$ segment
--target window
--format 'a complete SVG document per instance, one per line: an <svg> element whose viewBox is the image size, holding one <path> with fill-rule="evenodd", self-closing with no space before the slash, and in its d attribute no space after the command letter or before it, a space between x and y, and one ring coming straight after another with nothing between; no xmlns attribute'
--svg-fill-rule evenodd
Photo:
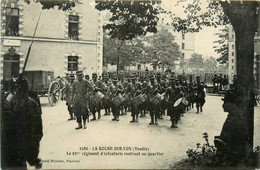
<svg viewBox="0 0 260 170"><path fill-rule="evenodd" d="M182 38L184 41L185 37L185 34L183 32L182 34Z"/></svg>
<svg viewBox="0 0 260 170"><path fill-rule="evenodd" d="M4 55L3 76L4 79L9 79L13 77L11 76L13 76L17 77L19 73L20 63L20 55L16 54L15 49L11 48L10 48L8 53Z"/></svg>
<svg viewBox="0 0 260 170"><path fill-rule="evenodd" d="M98 60L98 63L100 63L100 60Z"/></svg>
<svg viewBox="0 0 260 170"><path fill-rule="evenodd" d="M186 48L185 47L185 44L183 42L182 44L182 49Z"/></svg>
<svg viewBox="0 0 260 170"><path fill-rule="evenodd" d="M234 59L232 59L232 63L234 63Z"/></svg>
<svg viewBox="0 0 260 170"><path fill-rule="evenodd" d="M234 39L234 35L232 35L232 39Z"/></svg>
<svg viewBox="0 0 260 170"><path fill-rule="evenodd" d="M234 66L232 66L232 70L234 70Z"/></svg>
<svg viewBox="0 0 260 170"><path fill-rule="evenodd" d="M68 56L68 66L67 71L78 71L78 56Z"/></svg>
<svg viewBox="0 0 260 170"><path fill-rule="evenodd" d="M184 58L185 57L185 53L182 53L182 57Z"/></svg>
<svg viewBox="0 0 260 170"><path fill-rule="evenodd" d="M234 56L234 52L232 52L232 56Z"/></svg>
<svg viewBox="0 0 260 170"><path fill-rule="evenodd" d="M76 40L80 39L78 38L79 32L78 34L79 30L79 16L71 15L69 15L69 23L68 30L69 28L68 32L69 36L68 34L69 39Z"/></svg>
<svg viewBox="0 0 260 170"><path fill-rule="evenodd" d="M234 49L234 45L232 45L232 49Z"/></svg>
<svg viewBox="0 0 260 170"><path fill-rule="evenodd" d="M19 9L17 8L8 8L10 7L6 8L6 22L5 35L8 36L19 36Z"/></svg>

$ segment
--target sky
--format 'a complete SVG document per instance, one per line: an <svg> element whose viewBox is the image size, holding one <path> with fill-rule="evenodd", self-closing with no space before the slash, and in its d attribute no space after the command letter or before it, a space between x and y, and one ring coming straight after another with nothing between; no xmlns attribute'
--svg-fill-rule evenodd
<svg viewBox="0 0 260 170"><path fill-rule="evenodd" d="M217 58L221 56L219 54L215 52L213 46L217 45L212 42L218 40L218 36L214 35L217 33L218 33L221 28L222 27L217 28L211 27L203 27L203 28L200 32L196 33L195 34L195 52L203 55L203 57L208 57L212 56L215 58ZM167 10L170 11L176 15L180 17L185 17L184 8L181 6L186 4L188 3L184 3L180 6L175 6L177 0L162 0L162 7ZM200 1L205 3L202 3L202 12L206 10L206 5L205 1Z"/></svg>

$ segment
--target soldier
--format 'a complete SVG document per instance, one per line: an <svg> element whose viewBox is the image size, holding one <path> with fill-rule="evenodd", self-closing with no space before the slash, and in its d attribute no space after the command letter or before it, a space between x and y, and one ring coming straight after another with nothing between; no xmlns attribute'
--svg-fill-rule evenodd
<svg viewBox="0 0 260 170"><path fill-rule="evenodd" d="M74 112L73 109L73 104L71 100L72 98L72 85L74 81L75 77L74 74L71 74L69 77L69 82L66 87L65 86L64 92L66 95L65 94L65 99L68 111L69 111L70 117L68 120L69 120L69 121L74 119L73 112Z"/></svg>
<svg viewBox="0 0 260 170"><path fill-rule="evenodd" d="M137 105L132 101L137 95L141 94L140 88L141 88L140 84L136 82L136 76L134 75L131 76L131 82L132 80L131 84L129 84L126 91L129 96L131 102L130 106L131 108L131 112L132 120L130 121L131 123L138 122L138 113L139 113Z"/></svg>
<svg viewBox="0 0 260 170"><path fill-rule="evenodd" d="M218 90L218 77L216 73L215 73L212 79L214 89L214 93L216 93Z"/></svg>
<svg viewBox="0 0 260 170"><path fill-rule="evenodd" d="M110 83L108 76L104 74L103 77L102 81L103 80L104 89L104 93L105 97L103 98L102 103L104 107L105 111L105 114L103 115L110 115L110 111L111 101L107 96L109 95L107 95L109 86L111 85L111 81Z"/></svg>
<svg viewBox="0 0 260 170"><path fill-rule="evenodd" d="M156 106L153 102L152 104L152 99L157 95L155 94L159 93L161 88L159 84L155 83L155 80L153 75L151 75L150 78L150 83L151 84L147 85L146 92L148 104L148 109L150 113L151 119L151 123L150 121L149 125L154 125L152 124L158 125L157 119L158 119L160 109L159 108L157 104Z"/></svg>
<svg viewBox="0 0 260 170"><path fill-rule="evenodd" d="M191 74L190 78L187 90L188 97L187 98L189 102L189 109L193 108L194 106L195 100L196 99L195 95L196 97L195 93L196 93L193 81L192 80L192 76Z"/></svg>
<svg viewBox="0 0 260 170"><path fill-rule="evenodd" d="M92 97L94 97L98 91L102 92L102 94L105 88L103 84L100 80L97 80L97 75L98 74L94 73L92 75L92 84L93 88L94 88L92 93ZM98 112L98 119L102 118L101 117L101 112L100 114L101 108L101 101L97 103L94 103L94 100L91 100L90 103L90 109L93 116L94 117L90 120L92 121L96 120L96 112Z"/></svg>
<svg viewBox="0 0 260 170"><path fill-rule="evenodd" d="M77 130L82 128L82 120L83 118L84 129L86 129L86 119L87 121L89 110L88 112L87 94L89 90L93 90L93 88L88 80L84 80L83 77L83 71L77 71L77 78L78 80L73 83L72 88L72 101L74 102L75 114L77 118L78 127L74 128Z"/></svg>
<svg viewBox="0 0 260 170"><path fill-rule="evenodd" d="M109 87L107 95L108 95L111 100L116 97L121 93L122 93L123 89L123 88L118 82L117 78L115 76L112 81L113 82ZM119 121L120 107L120 106L112 102L111 107L112 107L112 111L114 118L113 117L112 121Z"/></svg>
<svg viewBox="0 0 260 170"><path fill-rule="evenodd" d="M202 109L204 104L205 104L205 95L204 88L207 87L204 83L200 81L200 77L198 75L196 78L196 82L195 87L197 95L196 96L196 104L197 112L196 112L198 115L199 111L201 112L204 110Z"/></svg>
<svg viewBox="0 0 260 170"><path fill-rule="evenodd" d="M31 166L35 166L37 168L42 168L41 159L38 158L40 143L41 139L43 135L42 130L42 126L41 111L40 106L35 100L28 96L28 91L29 89L27 80L22 78L22 75L20 75L17 82L12 83L14 86L11 99L9 95L4 99L1 100L5 106L2 113L2 137L3 141L1 151L2 149L2 168L26 168L26 160ZM9 113L8 115L5 113Z"/></svg>
<svg viewBox="0 0 260 170"><path fill-rule="evenodd" d="M177 99L183 95L183 93L180 88L176 88L175 85L175 80L174 78L170 78L169 83L170 83L170 87L167 88L165 94L165 95L167 102L168 106L167 115L170 116L171 119L170 119L172 123L171 128L177 128L177 124L179 120L181 112L181 110L174 107L174 103L175 103Z"/></svg>
<svg viewBox="0 0 260 170"><path fill-rule="evenodd" d="M127 93L125 93L125 100L124 99L123 106L124 111L123 114L126 115L127 113L127 109L130 105L130 103L129 94ZM127 91L128 86L131 82L131 80L129 76L128 76L123 80L122 85L123 87L125 92Z"/></svg>
<svg viewBox="0 0 260 170"><path fill-rule="evenodd" d="M156 79L158 84L159 84L161 88L159 92L160 94L164 93L166 89L166 85L165 83L161 78L161 73L158 72L156 75ZM159 115L160 116L157 118L162 119L164 118L162 117L164 114L166 107L165 102L161 102L159 105L160 110Z"/></svg>
<svg viewBox="0 0 260 170"><path fill-rule="evenodd" d="M89 75L85 75L85 80L88 80L88 82L90 78Z"/></svg>
<svg viewBox="0 0 260 170"><path fill-rule="evenodd" d="M145 93L148 83L148 82L144 80L141 85L141 92L144 96L145 100L146 99L140 106L140 110L141 114L140 117L145 117L147 109L149 108L147 108L148 106L147 95Z"/></svg>

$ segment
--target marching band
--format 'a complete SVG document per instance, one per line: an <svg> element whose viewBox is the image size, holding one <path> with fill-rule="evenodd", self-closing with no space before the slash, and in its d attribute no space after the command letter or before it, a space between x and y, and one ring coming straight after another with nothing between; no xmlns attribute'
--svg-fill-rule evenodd
<svg viewBox="0 0 260 170"><path fill-rule="evenodd" d="M86 128L86 120L89 120L90 113L92 116L91 122L96 120L96 111L98 114L98 119L101 119L101 109L105 110L105 115L110 115L111 111L113 116L112 121L119 121L119 115L127 115L127 111L130 111L132 119L129 123L136 123L139 121L138 117L143 117L149 112L151 119L150 125L158 125L158 119L163 119L163 115L165 115L165 111L167 111L167 116L170 116L171 124L171 128L177 128L177 123L185 112L193 108L194 103L196 102L197 114L203 111L203 106L205 102L205 92L204 90L207 86L201 81L199 76L196 77L196 81L192 82L192 76L190 76L188 80L185 76L179 75L178 76L174 73L169 74L153 73L146 72L145 74L135 73L126 75L122 74L102 74L102 78L98 78L96 73L92 73L92 79L90 80L87 74L83 80L83 71L77 71L76 73L77 81L73 74L68 77L68 84L64 91L65 99L70 116L69 120L77 119L78 126L74 129Z"/></svg>

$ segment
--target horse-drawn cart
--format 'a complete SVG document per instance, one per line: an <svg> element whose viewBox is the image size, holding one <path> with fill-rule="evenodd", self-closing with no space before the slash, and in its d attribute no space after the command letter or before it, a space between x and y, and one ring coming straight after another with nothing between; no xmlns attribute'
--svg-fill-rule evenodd
<svg viewBox="0 0 260 170"><path fill-rule="evenodd" d="M59 78L61 77L54 78L54 74L52 71L38 70L29 70L31 71L26 71L25 70L24 75L27 79L32 90L35 90L41 96L45 96L47 95L49 103L52 106L56 105L60 99L62 91L65 87L67 82L64 78Z"/></svg>

